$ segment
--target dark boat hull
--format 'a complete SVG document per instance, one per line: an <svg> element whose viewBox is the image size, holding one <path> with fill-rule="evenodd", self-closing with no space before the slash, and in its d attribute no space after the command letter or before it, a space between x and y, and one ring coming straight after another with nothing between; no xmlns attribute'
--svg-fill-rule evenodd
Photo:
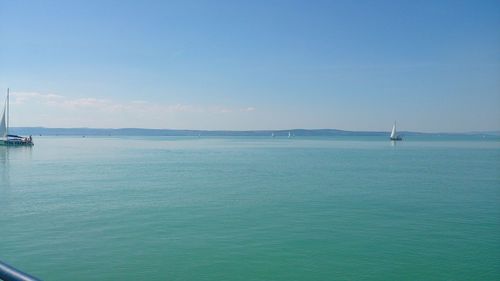
<svg viewBox="0 0 500 281"><path fill-rule="evenodd" d="M34 144L33 142L29 140L16 139L14 140L10 140L0 141L0 146L33 146Z"/></svg>

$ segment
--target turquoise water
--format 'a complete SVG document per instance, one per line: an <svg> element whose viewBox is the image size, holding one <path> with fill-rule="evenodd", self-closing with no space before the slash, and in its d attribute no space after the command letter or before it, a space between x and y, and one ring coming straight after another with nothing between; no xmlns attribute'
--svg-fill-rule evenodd
<svg viewBox="0 0 500 281"><path fill-rule="evenodd" d="M311 138L307 139L235 138L96 138L38 137L33 148L0 148L0 259L47 280L500 280L500 140L410 138L394 145L382 138Z"/></svg>

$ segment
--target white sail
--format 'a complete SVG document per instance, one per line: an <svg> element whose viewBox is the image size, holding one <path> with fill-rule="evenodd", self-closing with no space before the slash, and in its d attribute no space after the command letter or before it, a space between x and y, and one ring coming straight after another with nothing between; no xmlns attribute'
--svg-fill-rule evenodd
<svg viewBox="0 0 500 281"><path fill-rule="evenodd" d="M10 112L9 102L10 100L9 93L9 89L7 89L7 96L3 112L0 116L0 139L3 141L0 141L0 145L11 146L33 146L34 144L31 136L27 137L11 136L9 134L9 126L10 120L9 116Z"/></svg>
<svg viewBox="0 0 500 281"><path fill-rule="evenodd" d="M396 128L396 123L394 123L390 137L391 138L395 138L397 137Z"/></svg>
<svg viewBox="0 0 500 281"><path fill-rule="evenodd" d="M4 141L7 137L8 132L6 120L7 105L6 103L4 107L3 114L1 115L0 124L0 139L4 139Z"/></svg>

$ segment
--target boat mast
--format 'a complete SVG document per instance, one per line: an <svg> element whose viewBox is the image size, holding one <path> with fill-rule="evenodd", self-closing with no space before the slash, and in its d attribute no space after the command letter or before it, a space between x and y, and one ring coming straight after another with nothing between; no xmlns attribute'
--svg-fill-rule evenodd
<svg viewBox="0 0 500 281"><path fill-rule="evenodd" d="M10 119L9 117L10 111L10 107L9 102L10 104L10 97L9 99L10 92L8 87L7 92L7 106L6 123L6 129L7 137L8 139L9 123Z"/></svg>

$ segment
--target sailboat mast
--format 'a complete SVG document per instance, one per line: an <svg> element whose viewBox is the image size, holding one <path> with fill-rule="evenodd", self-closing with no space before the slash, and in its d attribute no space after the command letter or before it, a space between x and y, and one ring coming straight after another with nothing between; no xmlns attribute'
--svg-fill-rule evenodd
<svg viewBox="0 0 500 281"><path fill-rule="evenodd" d="M10 117L9 118L10 112L10 90L8 87L7 92L7 106L6 123L6 130L7 136L8 136Z"/></svg>

